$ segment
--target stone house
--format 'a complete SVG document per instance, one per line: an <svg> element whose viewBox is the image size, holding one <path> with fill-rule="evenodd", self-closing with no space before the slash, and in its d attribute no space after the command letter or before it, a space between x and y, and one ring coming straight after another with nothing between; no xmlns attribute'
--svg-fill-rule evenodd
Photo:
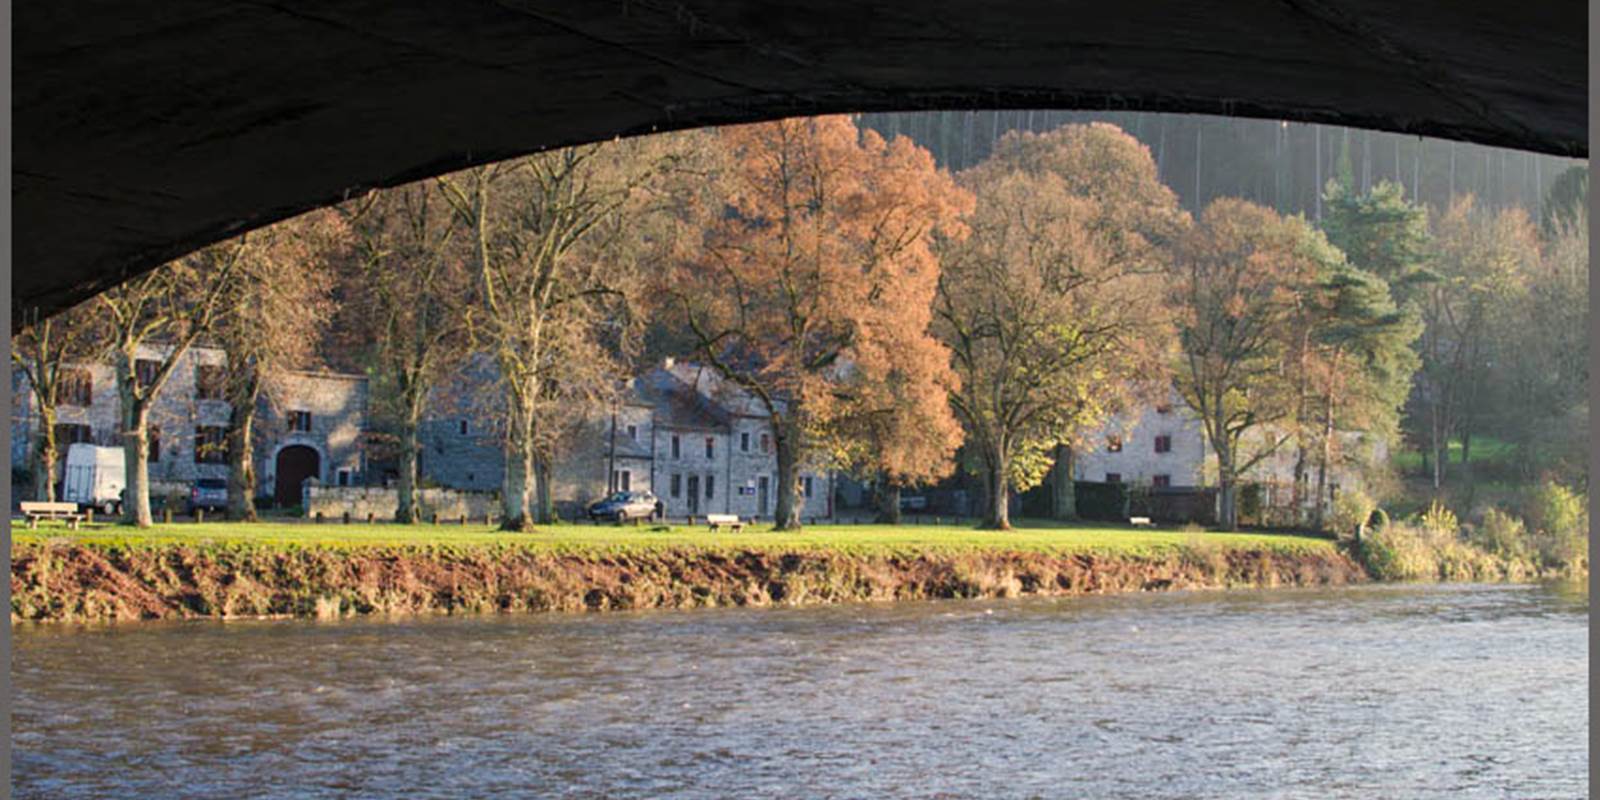
<svg viewBox="0 0 1600 800"><path fill-rule="evenodd" d="M1209 448L1199 416L1174 394L1165 401L1110 419L1075 455L1073 467L1075 480L1178 488L1215 486L1217 471L1215 453ZM1296 455L1293 447L1286 443L1245 473L1244 481L1264 484L1266 504L1280 506L1290 503ZM1341 450L1350 457L1335 466L1329 477L1330 489L1363 486L1362 471L1353 461L1386 459L1387 451L1382 439L1358 432L1340 432Z"/></svg>
<svg viewBox="0 0 1600 800"><path fill-rule="evenodd" d="M551 493L561 515L570 517L614 490L651 491L661 500L666 514L673 517L719 513L771 518L776 502L776 460L768 417L752 397L726 384L707 368L669 361L632 379L615 408L598 414L585 425L575 444L559 457L553 471ZM469 414L431 419L424 424L420 470L424 483L459 489L499 490L503 479L504 453L493 427ZM802 472L803 516L828 516L831 478L820 469Z"/></svg>
<svg viewBox="0 0 1600 800"><path fill-rule="evenodd" d="M299 482L310 476L322 481L358 481L362 463L358 437L365 423L366 403L365 377L329 373L296 372L273 376L258 408L257 439L259 494L289 505L298 504ZM222 397L227 355L217 348L195 347L186 352L156 397L150 420L151 456L149 466L153 496L186 495L194 480L228 476L224 441L233 409ZM64 459L68 445L82 441L103 446L120 446L120 408L114 369L110 364L92 363L69 367L72 373L58 409L57 440ZM27 465L38 435L38 412L22 369L13 369L12 464ZM152 373L171 351L156 344L142 347L135 369Z"/></svg>

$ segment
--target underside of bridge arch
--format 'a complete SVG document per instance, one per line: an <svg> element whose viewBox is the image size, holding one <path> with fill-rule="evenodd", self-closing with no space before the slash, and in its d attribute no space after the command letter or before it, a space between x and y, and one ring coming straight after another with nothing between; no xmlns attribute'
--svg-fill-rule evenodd
<svg viewBox="0 0 1600 800"><path fill-rule="evenodd" d="M542 0L427 2L420 0L69 0L17 8L14 20L14 312L56 310L197 247L374 186L390 185L553 146L661 130L829 112L972 108L1109 109L1213 113L1351 125L1578 156L1587 156L1586 8L1580 3L1543 0L1287 0L1063 2L1059 0L780 0L565 2Z"/></svg>

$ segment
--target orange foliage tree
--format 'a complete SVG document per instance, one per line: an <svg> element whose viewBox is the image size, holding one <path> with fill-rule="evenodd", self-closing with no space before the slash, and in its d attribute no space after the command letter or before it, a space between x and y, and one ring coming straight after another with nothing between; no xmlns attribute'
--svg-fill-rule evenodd
<svg viewBox="0 0 1600 800"><path fill-rule="evenodd" d="M848 420L928 419L953 436L938 407L948 384L942 347L927 331L940 266L931 248L935 233L959 239L965 232L962 216L973 208L973 198L936 167L930 154L903 137L889 142L840 115L725 128L718 135L727 159L717 182L725 205L698 246L662 278L659 293L690 330L697 353L725 379L752 395L771 417L778 473L775 519L777 529L797 529L801 522L797 488L801 467L824 460L834 432ZM905 475L926 474L887 451L878 467ZM872 413L893 407L906 411L894 398L912 402L913 413Z"/></svg>

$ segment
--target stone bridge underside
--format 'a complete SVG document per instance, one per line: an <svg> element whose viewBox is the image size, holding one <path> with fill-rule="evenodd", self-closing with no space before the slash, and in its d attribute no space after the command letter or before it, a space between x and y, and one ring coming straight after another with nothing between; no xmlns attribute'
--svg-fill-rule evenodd
<svg viewBox="0 0 1600 800"><path fill-rule="evenodd" d="M18 6L14 16L14 323L25 309L56 310L192 249L374 186L386 186L543 148L642 132L826 112L970 108L1065 108L1200 112L1344 124L1579 156L1587 156L1586 8L1582 2L1539 0L1222 0L926 0L902 3L885 0L497 0L67 0Z"/></svg>

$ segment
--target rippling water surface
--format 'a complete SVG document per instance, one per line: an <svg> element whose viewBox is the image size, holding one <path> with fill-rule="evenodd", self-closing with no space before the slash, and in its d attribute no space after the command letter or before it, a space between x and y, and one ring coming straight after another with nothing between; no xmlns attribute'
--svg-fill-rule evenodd
<svg viewBox="0 0 1600 800"><path fill-rule="evenodd" d="M339 622L157 623L94 628L14 627L14 786L17 797L470 797L474 796L1089 797L1586 797L1588 596L1540 587L1443 586L1271 591L816 608Z"/></svg>

